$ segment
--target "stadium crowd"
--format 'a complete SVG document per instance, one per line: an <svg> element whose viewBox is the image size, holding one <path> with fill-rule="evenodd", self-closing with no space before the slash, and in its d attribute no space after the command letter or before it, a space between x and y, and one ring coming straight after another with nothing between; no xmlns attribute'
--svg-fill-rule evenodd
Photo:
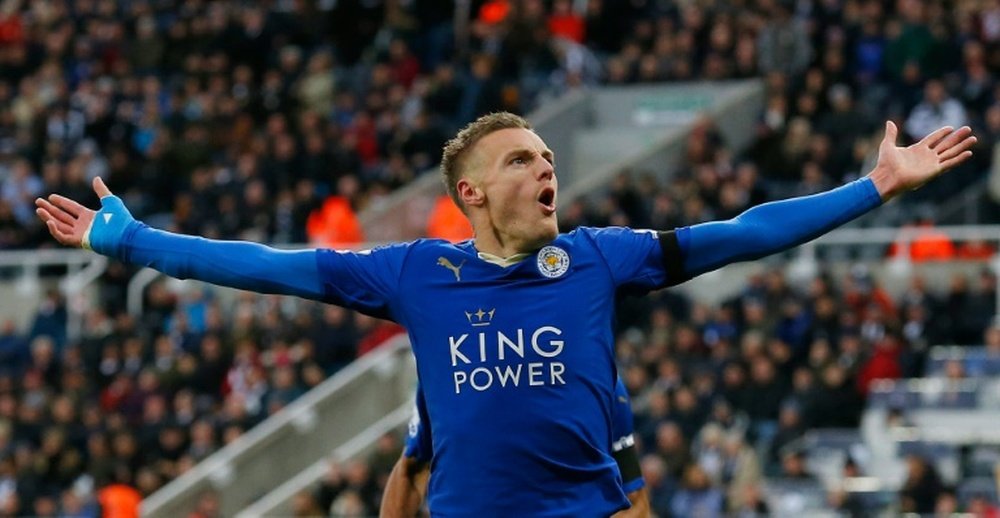
<svg viewBox="0 0 1000 518"><path fill-rule="evenodd" d="M268 8L229 1L3 0L0 4L0 249L52 246L34 217L31 200L50 191L92 201L88 179L102 175L138 217L153 225L206 236L283 243L306 243L309 216L330 194L342 197L356 212L437 163L443 140L476 115L499 109L525 112L567 90L589 85L764 77L768 92L755 143L745 156L735 156L706 119L688 136L685 170L667 183L653 175L621 175L597 202L576 201L559 210L564 231L580 225L622 224L663 229L728 216L773 197L818 191L857 176L877 142L880 121L892 117L914 139L936 125L971 123L984 146L1000 136L1000 89L991 71L1000 69L1000 3L836 0L792 3L776 0L691 3L591 0L579 15L569 0L476 1L461 46L454 45L451 2L444 0L365 2L272 2ZM100 303L88 312L81 340L67 340L65 300L50 292L28 331L4 324L0 345L0 515L96 516L98 504L144 497L400 329L335 307L246 295L226 306L207 290L177 298L161 282L150 287L144 316L135 320L123 310L129 269L113 264L102 280ZM794 443L808 427L856 425L872 378L920 376L926 346L944 342L1000 346L1000 330L990 327L996 286L991 274L955 280L947 293L929 293L917 277L903 297L892 299L864 271L845 278L818 277L804 290L793 289L776 270L751 280L740 297L715 307L704 307L670 291L621 307L620 370L633 397L643 468L657 514L686 516L700 509L760 512L762 476L807 477ZM364 515L375 512L386 475L400 452L398 437L386 436L370 461L333 465L318 492L297 498L302 514ZM938 182L927 197L942 198L967 181ZM218 508L207 494L198 515L209 518ZM985 169L992 154L980 152L972 171Z"/></svg>
<svg viewBox="0 0 1000 518"><path fill-rule="evenodd" d="M957 276L947 291L935 292L917 275L903 294L893 298L862 268L841 279L822 274L798 289L777 268L751 278L736 297L710 307L670 290L621 303L618 348L621 375L633 398L637 442L654 508L659 516L690 516L696 509L737 511L760 508L763 477L809 477L796 442L809 428L856 427L872 380L922 376L928 346L941 343L982 344L1000 351L1000 327L990 323L995 312L996 278L986 270L972 277ZM337 308L291 299L244 294L225 305L210 291L193 289L178 297L160 282L148 294L148 309L141 320L95 308L89 312L80 342L65 340L66 308L56 292L41 307L28 334L7 326L0 338L0 508L4 515L93 516L96 500L118 481L145 497L353 360L402 330L396 326ZM402 447L398 436L384 436L370 459L332 465L320 488L295 500L303 516L320 509L338 517L375 514L385 480Z"/></svg>
<svg viewBox="0 0 1000 518"><path fill-rule="evenodd" d="M885 119L896 121L909 141L917 141L938 126L970 124L981 139L975 160L902 201L907 204L941 203L991 166L994 145L1000 141L1000 87L993 71L1000 69L1000 32L995 28L1000 12L996 5L961 1L952 3L905 1L756 2L674 5L659 10L650 2L632 26L633 32L605 62L607 84L625 84L698 79L722 79L758 76L765 79L766 99L753 143L745 153L735 154L708 119L701 120L687 138L685 167L664 186L657 171L638 171L618 179L607 199L578 201L564 217L579 223L649 225L660 228L730 217L765 200L817 193L858 177L869 169ZM927 211L911 210L888 225L928 219ZM639 181L635 193L620 195L630 178ZM652 220L644 215L652 204Z"/></svg>
<svg viewBox="0 0 1000 518"><path fill-rule="evenodd" d="M67 516L96 516L92 508L74 511L81 502L93 507L96 490L126 484L145 497L275 412L353 360L401 331L400 327L333 306L245 294L230 304L222 304L210 292L195 290L178 299L160 283L151 288L143 318L136 321L124 313L110 314L101 308L88 312L80 341L66 342L66 307L57 292L51 292L28 333L20 333L8 322L0 337L0 463L3 478L0 484L0 515Z"/></svg>
<svg viewBox="0 0 1000 518"><path fill-rule="evenodd" d="M864 268L855 268L842 279L823 273L801 287L791 286L779 268L751 277L738 295L715 306L704 305L669 290L621 303L618 345L619 371L631 395L635 418L636 442L654 513L658 516L767 516L764 483L785 480L812 481L822 488L818 475L807 468L802 439L810 428L856 428L874 380L922 377L929 347L940 343L985 344L992 354L1000 354L1000 325L995 324L996 277L986 269L970 278L957 274L946 291L929 290L922 276L912 276L904 293L893 298ZM382 438L369 459L331 464L325 479L313 491L300 493L294 502L299 515L362 516L376 512L382 487L402 446L398 437L391 435ZM916 457L903 489L891 504L898 511L929 513L954 502L955 509L997 512L996 503L976 494L966 501L955 501L956 490L946 485L928 460ZM874 511L834 490L830 492L828 506L852 516L870 516ZM858 461L847 462L844 476L864 476Z"/></svg>
<svg viewBox="0 0 1000 518"><path fill-rule="evenodd" d="M1000 136L1000 103L993 71L1000 68L1000 8L989 2L959 1L950 9L942 2L853 0L797 3L781 0L694 3L590 1L580 14L569 0L476 1L457 47L452 23L454 4L447 0L364 2L275 2L270 8L227 1L4 0L0 22L0 249L49 245L32 213L31 199L54 190L87 200L89 179L100 174L139 217L161 226L211 236L285 243L307 242L309 215L332 194L356 211L437 164L444 139L477 115L500 109L524 113L564 91L590 85L764 77L768 98L748 160L769 185L795 184L794 188L767 191L772 196L815 191L857 176L878 138L879 121L896 118L911 138L920 138L931 126L972 124L984 147ZM707 139L690 148L691 177L717 185L717 198L746 197L731 160L709 152ZM959 172L924 195L935 200L966 184ZM967 169L981 172L992 154L977 153L981 161Z"/></svg>

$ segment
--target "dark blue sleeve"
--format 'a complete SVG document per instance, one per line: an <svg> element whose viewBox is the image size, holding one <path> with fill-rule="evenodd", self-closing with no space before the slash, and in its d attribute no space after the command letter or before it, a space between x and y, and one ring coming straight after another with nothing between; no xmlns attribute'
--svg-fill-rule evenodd
<svg viewBox="0 0 1000 518"><path fill-rule="evenodd" d="M631 408L631 402L624 384L619 377L616 385L613 405L612 424L612 432L613 436L612 451L623 477L623 488L626 494L639 490L645 485L639 469L637 454L635 450L633 414Z"/></svg>
<svg viewBox="0 0 1000 518"><path fill-rule="evenodd" d="M212 240L160 231L139 223L127 233L119 256L127 262L154 268L176 278L190 278L230 287L264 293L293 295L340 305L382 318L394 319L390 309L405 255L407 245L398 245L360 252L341 252L324 249L285 251L250 242Z"/></svg>
<svg viewBox="0 0 1000 518"><path fill-rule="evenodd" d="M373 316L393 320L402 323L401 317L392 311L392 303L398 299L397 292L404 262L410 248L410 244L395 244L357 252L322 249L317 252L318 256L319 276L324 292L324 301L354 309Z"/></svg>
<svg viewBox="0 0 1000 518"><path fill-rule="evenodd" d="M415 403L415 410L408 427L408 432L404 451L404 455L417 461L423 463L429 463L433 455L433 448L431 440L431 435L427 427L427 416L426 407L422 392L418 386Z"/></svg>
<svg viewBox="0 0 1000 518"><path fill-rule="evenodd" d="M313 299L323 299L324 293L320 280L316 250L283 251L254 243L238 241L219 241L161 231L133 221L124 233L124 237L114 255L125 262L153 268L173 277L184 279L196 279L223 286L265 293L292 295Z"/></svg>
<svg viewBox="0 0 1000 518"><path fill-rule="evenodd" d="M90 227L83 237L82 246L129 263L149 267L180 279L195 279L224 286L265 293L292 295L313 299L323 299L324 291L320 280L316 250L282 251L251 242L211 240L156 230L134 219L120 198L110 195L101 198L101 207L96 213Z"/></svg>
<svg viewBox="0 0 1000 518"><path fill-rule="evenodd" d="M607 264L616 287L645 291L664 286L667 276L658 232L649 230L635 230L626 227L582 228L578 230L593 240L599 253Z"/></svg>
<svg viewBox="0 0 1000 518"><path fill-rule="evenodd" d="M763 204L750 209L730 220L705 223L677 229L675 238L683 263L684 280L718 268L730 263L757 259L805 243L881 205L881 198L871 179L864 178L822 193Z"/></svg>

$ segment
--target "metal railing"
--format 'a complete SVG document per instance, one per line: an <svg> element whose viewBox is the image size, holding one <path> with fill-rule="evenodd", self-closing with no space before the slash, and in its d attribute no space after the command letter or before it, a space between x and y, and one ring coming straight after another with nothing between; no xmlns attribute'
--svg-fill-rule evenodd
<svg viewBox="0 0 1000 518"><path fill-rule="evenodd" d="M797 259L797 267L807 271L815 271L817 267L817 248L825 246L847 246L871 244L888 246L894 244L898 247L894 256L889 258L893 271L900 276L910 273L913 269L910 251L914 242L932 232L946 237L953 243L976 241L982 241L993 245L995 251L1000 249L1000 225L966 225L964 226L948 226L924 228L881 228L861 229L849 228L836 230L800 247ZM1000 255L994 255L989 264L994 274L1000 279ZM1000 319L1000 290L996 290L996 308Z"/></svg>
<svg viewBox="0 0 1000 518"><path fill-rule="evenodd" d="M187 515L193 510L198 496L205 491L214 491L218 496L222 516L233 516L283 483L295 477L337 448L345 445L405 405L412 405L412 394L415 387L415 372L407 338L401 335L362 357L293 402L143 501L141 511L143 516L170 518Z"/></svg>
<svg viewBox="0 0 1000 518"><path fill-rule="evenodd" d="M0 301L0 312L8 316L13 313L33 310L35 304L26 303L24 297L40 299L43 283L43 270L48 267L64 267L67 271L58 282L59 291L67 298L67 336L71 339L78 338L82 330L83 315L89 304L86 295L86 289L106 271L109 260L105 257L87 250L71 249L42 249L38 250L0 251L0 269L16 269L21 270L15 281L16 290L21 297L16 300Z"/></svg>
<svg viewBox="0 0 1000 518"><path fill-rule="evenodd" d="M703 303L714 304L736 295L744 285L747 278L770 268L782 268L791 283L807 282L816 276L821 270L838 278L851 270L855 265L863 264L891 295L901 294L907 287L913 275L918 274L925 278L929 289L946 289L953 274L974 272L986 267L996 274L1000 274L1000 253L986 261L978 260L956 261L912 261L908 252L912 243L925 234L928 229L912 228L841 228L833 231L787 252L757 261L731 264L721 269L704 274L675 288ZM1000 250L1000 225L977 225L973 226L942 226L929 229L944 236L956 244L968 241L982 241ZM897 251L890 257L887 252L894 243ZM1000 309L1000 292L996 301Z"/></svg>
<svg viewBox="0 0 1000 518"><path fill-rule="evenodd" d="M559 168L562 204L604 188L620 172L625 170L654 171L661 177L671 177L683 164L685 140L700 115L711 118L730 148L735 152L746 147L752 140L754 124L763 104L764 88L760 80L740 80L717 83L692 83L657 86L633 86L595 89L590 95L597 127L635 139L642 138L646 143L627 151L595 147L591 151L614 158L595 166L587 159L586 171L573 171L573 182L564 184L561 164ZM610 136L606 132L597 136L599 142Z"/></svg>
<svg viewBox="0 0 1000 518"><path fill-rule="evenodd" d="M378 438L385 434L402 428L412 416L414 411L413 403L404 404L372 425L363 432L332 452L329 459L321 459L237 514L235 518L254 518L264 516L290 516L294 514L290 504L294 496L301 491L308 490L316 485L327 472L331 462L339 462L356 458L370 450Z"/></svg>

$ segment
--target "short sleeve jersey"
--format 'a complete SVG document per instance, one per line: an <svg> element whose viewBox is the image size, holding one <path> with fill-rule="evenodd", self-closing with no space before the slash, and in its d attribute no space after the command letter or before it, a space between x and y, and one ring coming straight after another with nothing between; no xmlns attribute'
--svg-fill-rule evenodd
<svg viewBox="0 0 1000 518"><path fill-rule="evenodd" d="M408 329L426 408L426 420L432 431L433 462L427 501L433 516L606 516L628 506L618 470L608 447L614 440L612 429L616 378L613 335L614 299L622 293L643 293L666 285L682 276L665 265L677 264L676 237L625 228L582 228L560 236L525 259L506 268L481 259L471 241L455 244L437 240L420 240L359 253L320 251L317 258L326 301L399 322Z"/></svg>

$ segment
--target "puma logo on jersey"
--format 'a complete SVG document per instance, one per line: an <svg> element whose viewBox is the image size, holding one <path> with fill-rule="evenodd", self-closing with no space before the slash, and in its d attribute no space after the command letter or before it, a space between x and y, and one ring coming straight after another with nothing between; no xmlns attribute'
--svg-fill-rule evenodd
<svg viewBox="0 0 1000 518"><path fill-rule="evenodd" d="M451 271L455 276L457 281L461 281L460 272L461 268L463 267L466 261L464 259L457 267L447 258L442 256L437 259L437 264Z"/></svg>

